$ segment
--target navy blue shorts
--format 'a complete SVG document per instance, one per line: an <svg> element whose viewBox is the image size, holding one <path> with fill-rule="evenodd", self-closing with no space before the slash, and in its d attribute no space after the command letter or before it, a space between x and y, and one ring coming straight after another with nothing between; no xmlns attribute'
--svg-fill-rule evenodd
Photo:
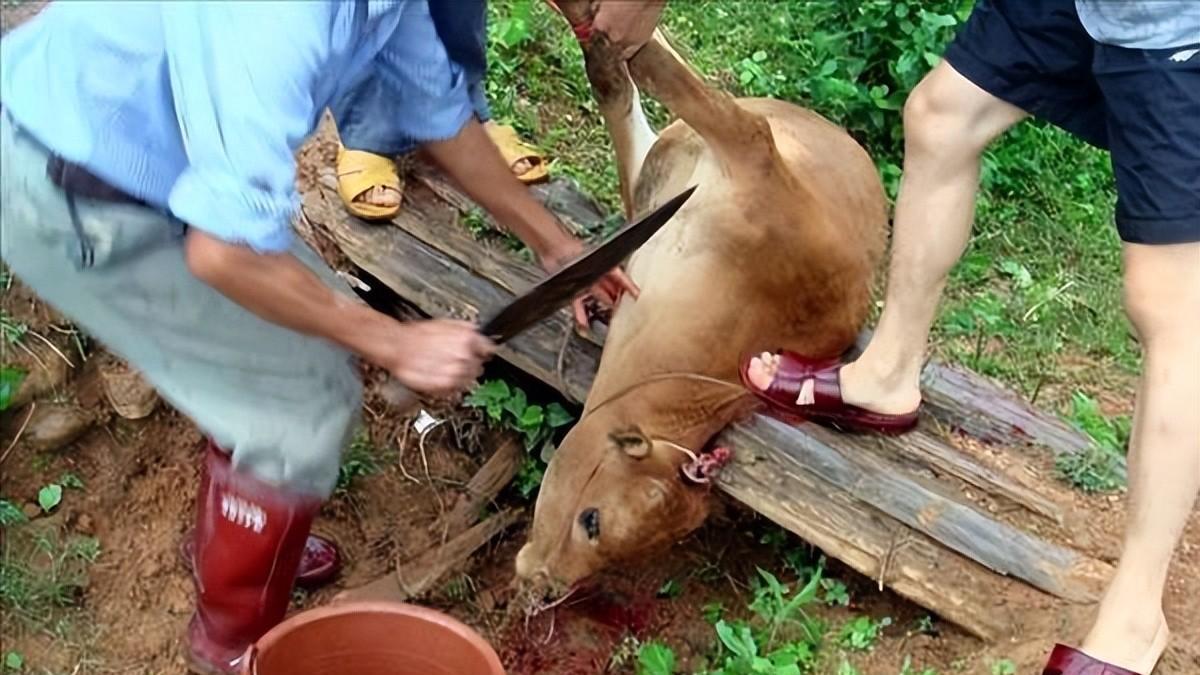
<svg viewBox="0 0 1200 675"><path fill-rule="evenodd" d="M1110 152L1118 194L1116 221L1121 238L1126 242L1148 244L1200 242L1200 54L1195 46L1161 50L1128 49L1095 42L1080 22L1073 0L981 0L946 52L945 60L959 73L989 93Z"/></svg>

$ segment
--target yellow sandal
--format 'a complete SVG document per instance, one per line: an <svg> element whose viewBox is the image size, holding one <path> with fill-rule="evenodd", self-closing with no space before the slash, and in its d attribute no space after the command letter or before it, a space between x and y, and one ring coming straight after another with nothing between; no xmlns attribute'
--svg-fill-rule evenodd
<svg viewBox="0 0 1200 675"><path fill-rule="evenodd" d="M522 183L529 184L537 183L547 179L548 175L544 160L537 150L521 140L513 127L490 122L484 126L489 136L498 149L510 168L520 161L525 160L530 164L530 168L522 174L517 176Z"/></svg>
<svg viewBox="0 0 1200 675"><path fill-rule="evenodd" d="M400 211L400 205L390 206L382 206L355 199L375 187L384 187L396 190L403 197L403 181L399 175L395 164L391 159L365 151L347 149L339 147L337 162L338 192L349 212L354 215L365 220L390 220Z"/></svg>

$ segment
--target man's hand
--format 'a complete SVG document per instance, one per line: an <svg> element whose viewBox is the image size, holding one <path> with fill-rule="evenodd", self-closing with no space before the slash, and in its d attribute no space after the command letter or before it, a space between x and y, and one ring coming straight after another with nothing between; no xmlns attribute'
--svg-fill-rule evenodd
<svg viewBox="0 0 1200 675"><path fill-rule="evenodd" d="M545 269L553 272L583 252L583 244L564 229L553 214L535 200L528 189L516 179L479 123L472 119L455 138L427 144L424 148L450 176L457 181L472 198L492 214L498 224L515 234L535 253ZM592 287L591 295L605 307L614 307L625 291L637 298L637 286L619 269L614 269ZM574 303L575 318L584 329L589 325L583 296Z"/></svg>
<svg viewBox="0 0 1200 675"><path fill-rule="evenodd" d="M479 333L475 326L466 322L447 320L427 320L395 324L392 337L381 335L379 343L368 350L367 358L384 367L403 384L417 392L433 396L451 395L467 389L483 373L483 363L495 353L495 345Z"/></svg>
<svg viewBox="0 0 1200 675"><path fill-rule="evenodd" d="M610 271L596 282L587 293L575 299L572 306L576 323L582 330L587 330L590 325L586 301L589 296L606 309L614 309L623 295L627 293L636 300L639 294L639 288L619 266ZM577 239L572 238L558 247L553 253L543 258L543 268L552 273L582 254L584 250L583 243Z"/></svg>
<svg viewBox="0 0 1200 675"><path fill-rule="evenodd" d="M328 287L309 269L291 254L260 254L244 246L226 242L193 227L185 243L185 261L192 274L263 319L302 333L327 339L392 373L399 381L415 391L431 395L455 394L466 388L482 373L482 365L494 352L495 346L470 323L434 320L402 323Z"/></svg>
<svg viewBox="0 0 1200 675"><path fill-rule="evenodd" d="M650 40L662 14L666 0L601 0L593 20L593 30L604 34L625 61L631 58L646 42Z"/></svg>

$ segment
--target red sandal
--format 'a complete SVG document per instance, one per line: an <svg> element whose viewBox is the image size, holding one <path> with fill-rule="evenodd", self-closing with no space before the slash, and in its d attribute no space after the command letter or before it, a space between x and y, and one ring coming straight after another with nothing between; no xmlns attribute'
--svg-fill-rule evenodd
<svg viewBox="0 0 1200 675"><path fill-rule="evenodd" d="M917 426L918 411L900 414L878 413L848 404L841 398L840 371L844 364L835 358L815 359L784 350L775 352L780 358L779 367L769 387L762 391L749 381L748 371L754 356L743 358L739 372L744 386L777 413L785 417L805 419L827 424L843 431L870 431L886 434L901 434ZM797 403L806 387L810 387L811 400L804 404Z"/></svg>
<svg viewBox="0 0 1200 675"><path fill-rule="evenodd" d="M1056 644L1041 675L1141 675L1133 671L1100 661L1078 650L1062 644Z"/></svg>

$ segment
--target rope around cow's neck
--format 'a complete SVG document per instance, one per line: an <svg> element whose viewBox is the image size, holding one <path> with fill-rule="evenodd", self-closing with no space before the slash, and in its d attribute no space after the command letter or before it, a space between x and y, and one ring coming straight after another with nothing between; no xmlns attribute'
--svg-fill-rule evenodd
<svg viewBox="0 0 1200 675"><path fill-rule="evenodd" d="M724 406L750 394L743 386L717 378L697 373L680 372L676 373L662 373L650 376L624 388L589 409L585 409L580 421L604 406L616 401L648 384L664 381L686 379L736 389L737 393L719 404ZM651 443L662 443L687 456L691 464L698 467L703 463L697 452L683 445L668 439L659 437L651 437L647 439ZM684 472L688 478L698 483L708 483L710 478L701 474L694 474L688 471L685 464Z"/></svg>
<svg viewBox="0 0 1200 675"><path fill-rule="evenodd" d="M636 382L620 390L615 394L603 400L591 408L585 409L580 421L587 416L646 385L663 381L686 379L717 385L738 390L736 395L726 402L731 402L745 396L752 395L743 386L717 378L697 373L685 372L674 372L653 375Z"/></svg>

